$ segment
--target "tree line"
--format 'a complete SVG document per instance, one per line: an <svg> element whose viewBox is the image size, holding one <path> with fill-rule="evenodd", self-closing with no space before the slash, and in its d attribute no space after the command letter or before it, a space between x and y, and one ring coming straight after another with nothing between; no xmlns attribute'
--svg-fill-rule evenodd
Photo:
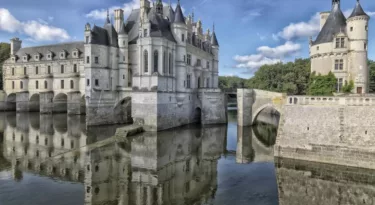
<svg viewBox="0 0 375 205"><path fill-rule="evenodd" d="M226 77L223 76L219 77L219 87L224 90L228 90L240 88L250 88L286 93L289 95L332 95L336 92L337 80L332 72L327 75L322 75L310 72L310 59L297 59L293 62L283 63L279 63L272 65L264 65L260 67L258 71L256 71L253 77L249 79L244 79L236 76ZM375 93L375 62L369 59L368 64L370 72L370 92ZM343 82L342 92L346 93L352 92L350 91L354 89L354 81Z"/></svg>

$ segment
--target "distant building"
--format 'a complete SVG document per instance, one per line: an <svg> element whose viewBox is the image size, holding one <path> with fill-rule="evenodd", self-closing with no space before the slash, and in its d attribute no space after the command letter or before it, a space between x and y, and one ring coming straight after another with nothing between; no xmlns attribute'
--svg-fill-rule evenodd
<svg viewBox="0 0 375 205"><path fill-rule="evenodd" d="M3 65L6 97L4 105L4 110L31 111L39 111L43 113L66 112L70 114L87 114L87 125L95 125L130 122L133 120L153 130L165 129L202 120L203 124L221 123L226 122L225 105L225 98L218 88L218 78L219 44L214 30L203 32L203 26L201 20L195 21L193 15L184 17L179 0L175 10L169 5L165 7L161 0L157 0L152 7L148 0L140 0L140 9L134 9L125 22L123 10L117 9L114 13L114 24L111 23L109 13L103 27L86 24L84 34L84 42L77 42L26 48L22 48L20 39L16 38L11 40L11 57Z"/></svg>
<svg viewBox="0 0 375 205"><path fill-rule="evenodd" d="M360 94L367 93L369 92L369 71L367 63L368 57L367 46L368 48L368 23L370 18L363 10L358 0L352 13L348 18L345 17L340 8L340 0L332 0L332 10L329 12L324 12L320 13L320 24L321 30L315 41L310 40L311 71L320 74L325 75L332 71L337 79L337 92L341 92L343 85L352 81L354 82L354 88L353 92Z"/></svg>

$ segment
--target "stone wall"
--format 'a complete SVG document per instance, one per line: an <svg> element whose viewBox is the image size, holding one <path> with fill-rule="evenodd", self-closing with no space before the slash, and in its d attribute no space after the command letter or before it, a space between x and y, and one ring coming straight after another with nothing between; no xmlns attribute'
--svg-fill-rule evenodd
<svg viewBox="0 0 375 205"><path fill-rule="evenodd" d="M369 168L375 168L375 117L374 119L375 111L373 105L375 105L375 98L349 97L289 97L288 103L284 108L284 112L280 121L277 139L275 149L275 156L328 163Z"/></svg>

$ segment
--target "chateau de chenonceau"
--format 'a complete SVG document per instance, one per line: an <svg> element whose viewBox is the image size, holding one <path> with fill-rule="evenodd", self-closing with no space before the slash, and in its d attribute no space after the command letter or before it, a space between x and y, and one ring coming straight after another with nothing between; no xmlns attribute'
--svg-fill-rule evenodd
<svg viewBox="0 0 375 205"><path fill-rule="evenodd" d="M182 11L180 2L175 9L170 5L166 6L159 0L152 5L148 0L140 0L140 8L133 9L128 18L124 20L124 11L120 9L114 11L114 23L112 23L109 13L103 27L88 24L82 25L84 41L34 47L22 48L22 41L17 38L11 39L11 57L4 64L4 89L5 93L2 99L1 109L9 111L14 110L18 112L39 111L43 114L65 112L69 114L86 114L86 125L97 125L134 122L143 125L148 130L161 130L200 121L204 124L226 123L226 101L225 96L218 88L218 77L219 45L214 29L203 31L201 20L195 21L194 16L185 17Z"/></svg>

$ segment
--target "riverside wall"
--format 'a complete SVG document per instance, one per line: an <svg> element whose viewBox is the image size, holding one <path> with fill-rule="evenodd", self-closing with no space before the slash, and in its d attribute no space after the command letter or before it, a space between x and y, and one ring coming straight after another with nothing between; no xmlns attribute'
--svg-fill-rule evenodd
<svg viewBox="0 0 375 205"><path fill-rule="evenodd" d="M375 169L375 97L321 97L299 96L288 96L287 101L283 108L283 113L281 117L278 132L274 153L276 157L288 158L349 166L368 168Z"/></svg>

